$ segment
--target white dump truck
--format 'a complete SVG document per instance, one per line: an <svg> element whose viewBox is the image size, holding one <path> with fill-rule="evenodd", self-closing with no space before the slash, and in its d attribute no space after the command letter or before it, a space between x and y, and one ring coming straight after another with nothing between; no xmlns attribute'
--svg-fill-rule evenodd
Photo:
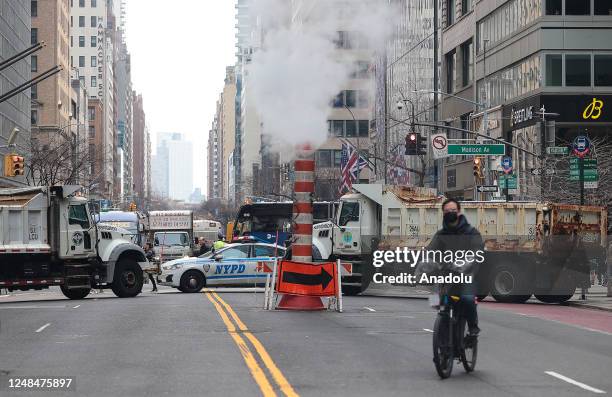
<svg viewBox="0 0 612 397"><path fill-rule="evenodd" d="M486 262L479 273L481 296L491 293L496 300L507 302L524 302L533 294L544 302L560 302L570 299L577 287L585 283L590 259L601 259L606 245L607 213L605 207L571 205L536 202L465 201L460 203L468 222L479 230L485 243ZM372 255L374 250L392 250L399 246L417 250L427 246L442 223L441 204L444 198L437 196L434 189L385 186L378 184L355 184L352 191L340 198L340 207L334 220L313 226L313 246L323 260L338 259L353 264L353 273L343 277L343 290L348 294L361 292L370 283L373 272Z"/></svg>
<svg viewBox="0 0 612 397"><path fill-rule="evenodd" d="M72 300L86 297L92 288L110 288L119 297L132 297L140 294L143 283L143 270L147 270L150 265L140 247L131 242L131 235L126 230L107 225L96 225L86 198L79 196L81 186L55 186L51 187L0 188L0 288L11 290L43 289L53 285L59 286L64 295Z"/></svg>
<svg viewBox="0 0 612 397"><path fill-rule="evenodd" d="M153 243L153 249L155 256L155 260L159 266L168 261L192 255L194 243L193 232L193 212L188 210L150 211L148 214L148 225L149 237Z"/></svg>

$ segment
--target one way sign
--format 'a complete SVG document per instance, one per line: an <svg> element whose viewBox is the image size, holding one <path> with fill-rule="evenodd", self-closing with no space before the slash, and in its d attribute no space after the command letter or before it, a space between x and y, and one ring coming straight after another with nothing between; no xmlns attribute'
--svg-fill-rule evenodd
<svg viewBox="0 0 612 397"><path fill-rule="evenodd" d="M477 187L477 191L481 193L489 192L492 193L497 193L498 191L498 186L496 185L478 185Z"/></svg>
<svg viewBox="0 0 612 397"><path fill-rule="evenodd" d="M276 291L280 293L297 295L312 296L335 296L337 292L336 263L309 264L287 261L281 261L279 265L279 275L277 280Z"/></svg>

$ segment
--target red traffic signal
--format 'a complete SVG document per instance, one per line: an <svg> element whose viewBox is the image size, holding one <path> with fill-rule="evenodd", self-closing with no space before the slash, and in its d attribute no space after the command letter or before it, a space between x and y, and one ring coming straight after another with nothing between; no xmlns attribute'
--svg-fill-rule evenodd
<svg viewBox="0 0 612 397"><path fill-rule="evenodd" d="M479 157L474 157L473 162L473 173L475 178L483 178L483 171L482 166L483 168L483 162L481 158Z"/></svg>
<svg viewBox="0 0 612 397"><path fill-rule="evenodd" d="M9 177L22 176L25 172L25 161L24 157L17 154L6 154L4 160L4 176Z"/></svg>

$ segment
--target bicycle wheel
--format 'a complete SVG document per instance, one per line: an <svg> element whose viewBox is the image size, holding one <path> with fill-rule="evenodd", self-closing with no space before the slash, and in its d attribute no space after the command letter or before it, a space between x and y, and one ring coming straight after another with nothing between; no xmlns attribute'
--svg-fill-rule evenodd
<svg viewBox="0 0 612 397"><path fill-rule="evenodd" d="M460 343L460 358L463 365L464 369L467 373L474 371L476 365L478 346L478 341L477 337L471 336L469 334L466 325L466 318L461 318L459 325L460 334L461 340L457 342Z"/></svg>
<svg viewBox="0 0 612 397"><path fill-rule="evenodd" d="M448 315L438 314L434 325L433 342L433 359L435 366L437 372L442 379L448 378L452 374L453 362L454 360L449 327L449 319Z"/></svg>

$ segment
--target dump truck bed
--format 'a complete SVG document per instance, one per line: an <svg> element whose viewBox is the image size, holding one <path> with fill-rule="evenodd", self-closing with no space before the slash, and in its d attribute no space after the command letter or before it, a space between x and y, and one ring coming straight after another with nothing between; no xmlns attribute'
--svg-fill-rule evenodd
<svg viewBox="0 0 612 397"><path fill-rule="evenodd" d="M48 237L48 216L49 200L47 188L42 187L38 188L6 189L0 189L0 254L15 253L32 253L51 252Z"/></svg>

